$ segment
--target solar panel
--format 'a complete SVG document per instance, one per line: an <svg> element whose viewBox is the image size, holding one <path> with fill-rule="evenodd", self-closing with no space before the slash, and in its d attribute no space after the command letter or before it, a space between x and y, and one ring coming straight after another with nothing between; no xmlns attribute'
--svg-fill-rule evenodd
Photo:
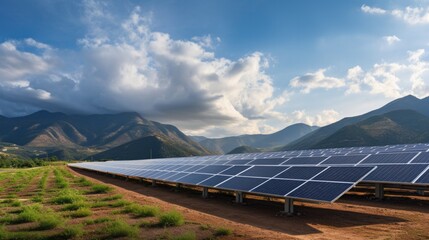
<svg viewBox="0 0 429 240"><path fill-rule="evenodd" d="M279 166L255 166L251 168L239 174L239 175L244 176L267 177L273 177L277 175L288 168L289 167Z"/></svg>
<svg viewBox="0 0 429 240"><path fill-rule="evenodd" d="M279 165L287 160L288 159L282 158L268 158L266 159L257 159L253 161L248 163L250 165Z"/></svg>
<svg viewBox="0 0 429 240"><path fill-rule="evenodd" d="M232 190L239 191L246 191L246 192L256 187L262 183L268 180L269 179L264 178L260 178L240 177L234 177L220 184L215 187L219 188Z"/></svg>
<svg viewBox="0 0 429 240"><path fill-rule="evenodd" d="M201 186L213 187L225 181L230 178L231 178L231 176L215 175L216 176L212 176L212 177L201 182L198 184Z"/></svg>
<svg viewBox="0 0 429 240"><path fill-rule="evenodd" d="M307 200L314 200L328 202L333 202L344 193L350 189L355 184L349 183L343 183L321 182L311 181L307 182L286 196L290 197Z"/></svg>
<svg viewBox="0 0 429 240"><path fill-rule="evenodd" d="M175 180L176 181L180 183L192 184L194 185L207 179L213 175L204 174L200 174L192 173L194 174L190 174Z"/></svg>
<svg viewBox="0 0 429 240"><path fill-rule="evenodd" d="M302 166L304 167L298 166L293 166L277 176L275 177L277 178L296 179L302 179L307 180L305 179L310 179L322 171L326 169L326 167L322 167L312 166L314 167L306 166Z"/></svg>
<svg viewBox="0 0 429 240"><path fill-rule="evenodd" d="M201 173L207 173L216 174L221 172L231 167L232 166L220 165L210 165L205 167L204 167L196 171L196 172Z"/></svg>
<svg viewBox="0 0 429 240"><path fill-rule="evenodd" d="M368 174L368 172L372 170L374 168L370 167L329 167L329 168L322 172L314 178L313 177L314 180L331 181L350 182L354 182L358 181Z"/></svg>
<svg viewBox="0 0 429 240"><path fill-rule="evenodd" d="M365 176L364 181L376 182L397 183L410 183L421 174L426 167L426 165L380 165L366 177Z"/></svg>
<svg viewBox="0 0 429 240"><path fill-rule="evenodd" d="M399 163L407 163L411 160L413 159L416 154L417 153L397 153L393 154L391 153L389 154L382 154L372 155L367 158L360 163L361 164L379 164L386 163L384 164Z"/></svg>
<svg viewBox="0 0 429 240"><path fill-rule="evenodd" d="M230 168L225 170L226 171L223 171L219 174L230 175L236 175L240 173L241 172L245 171L245 170L250 168L252 166L234 166Z"/></svg>
<svg viewBox="0 0 429 240"><path fill-rule="evenodd" d="M325 159L328 157L294 157L290 159L282 164L283 165L316 165L320 163Z"/></svg>
<svg viewBox="0 0 429 240"><path fill-rule="evenodd" d="M422 184L429 184L429 170L425 170L427 171L421 175L416 181L415 183Z"/></svg>
<svg viewBox="0 0 429 240"><path fill-rule="evenodd" d="M366 157L368 155L353 155L349 156L332 156L322 163L320 164L323 165L333 165L350 164L355 164L359 163L362 159Z"/></svg>
<svg viewBox="0 0 429 240"><path fill-rule="evenodd" d="M257 193L267 194L270 195L283 196L287 194L302 184L306 182L305 181L295 180L288 180L272 179L268 181L259 186L252 190L250 192Z"/></svg>
<svg viewBox="0 0 429 240"><path fill-rule="evenodd" d="M423 152L419 154L411 163L429 163L429 152Z"/></svg>

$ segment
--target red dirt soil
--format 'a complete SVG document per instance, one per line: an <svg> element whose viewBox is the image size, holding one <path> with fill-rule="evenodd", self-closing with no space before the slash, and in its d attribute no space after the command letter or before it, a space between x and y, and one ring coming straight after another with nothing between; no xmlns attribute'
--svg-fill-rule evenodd
<svg viewBox="0 0 429 240"><path fill-rule="evenodd" d="M151 187L135 181L128 181L94 172L77 169L70 169L74 174L87 177L94 181L99 181L111 185L127 199L144 204L158 205L161 209L176 209L182 212L188 221L201 223L216 227L226 227L232 229L235 234L225 238L230 239L240 238L245 239L429 239L429 197L391 197L387 200L377 201L358 194L348 194L333 204L322 204L295 202L295 210L298 214L292 217L278 216L278 212L282 210L283 206L282 202L268 201L263 201L256 199L246 199L246 204L235 204L232 197L219 194L210 194L209 199L203 199L200 193L184 189L178 190L170 186L163 186Z"/></svg>

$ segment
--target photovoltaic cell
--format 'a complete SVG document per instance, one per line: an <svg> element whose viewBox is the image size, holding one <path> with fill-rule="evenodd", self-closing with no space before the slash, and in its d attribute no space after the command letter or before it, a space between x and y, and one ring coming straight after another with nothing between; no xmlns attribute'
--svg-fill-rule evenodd
<svg viewBox="0 0 429 240"><path fill-rule="evenodd" d="M211 175L205 174L190 174L176 180L174 180L181 183L194 184L194 185L205 180L210 177L211 177Z"/></svg>
<svg viewBox="0 0 429 240"><path fill-rule="evenodd" d="M403 183L410 183L421 174L426 167L426 165L419 165L415 164L413 165L383 165L377 166L377 168L364 178L364 181L380 182Z"/></svg>
<svg viewBox="0 0 429 240"><path fill-rule="evenodd" d="M266 159L258 159L253 161L247 164L252 165L279 165L287 160L287 158L268 158Z"/></svg>
<svg viewBox="0 0 429 240"><path fill-rule="evenodd" d="M272 179L251 191L251 192L267 194L281 196L283 196L290 192L300 185L306 181L294 180L286 180Z"/></svg>
<svg viewBox="0 0 429 240"><path fill-rule="evenodd" d="M230 178L231 178L231 176L215 175L210 178L205 180L198 185L202 186L213 187Z"/></svg>
<svg viewBox="0 0 429 240"><path fill-rule="evenodd" d="M240 191L248 191L254 188L269 179L259 178L258 178L238 177L234 177L215 187L219 188L235 190Z"/></svg>
<svg viewBox="0 0 429 240"><path fill-rule="evenodd" d="M249 166L234 166L230 168L220 173L220 174L227 175L236 175L245 170L251 167Z"/></svg>
<svg viewBox="0 0 429 240"><path fill-rule="evenodd" d="M321 164L322 165L329 165L352 164L356 164L360 162L363 158L367 156L368 155L351 155L349 156L332 156Z"/></svg>
<svg viewBox="0 0 429 240"><path fill-rule="evenodd" d="M241 176L247 176L266 177L273 177L288 168L289 167L281 166L255 166L239 174Z"/></svg>
<svg viewBox="0 0 429 240"><path fill-rule="evenodd" d="M226 163L226 164L231 165L244 165L254 160L255 159L247 159L241 160L242 159L238 160L232 160Z"/></svg>
<svg viewBox="0 0 429 240"><path fill-rule="evenodd" d="M339 183L315 182L311 181L306 183L286 196L290 197L304 199L331 202L335 200L340 196L346 191L354 185L351 183Z"/></svg>
<svg viewBox="0 0 429 240"><path fill-rule="evenodd" d="M363 178L366 174L374 168L372 167L329 167L329 168L318 175L312 180L316 180L329 181L348 182L354 182L358 181Z"/></svg>
<svg viewBox="0 0 429 240"><path fill-rule="evenodd" d="M323 170L327 168L325 167L321 167L313 166L315 167L305 166L293 166L277 176L275 177L278 178L298 179L302 179L306 180L310 179Z"/></svg>
<svg viewBox="0 0 429 240"><path fill-rule="evenodd" d="M323 160L327 158L328 157L294 157L290 159L282 164L283 165L316 165L323 161Z"/></svg>
<svg viewBox="0 0 429 240"><path fill-rule="evenodd" d="M429 163L429 152L423 152L419 154L411 163Z"/></svg>
<svg viewBox="0 0 429 240"><path fill-rule="evenodd" d="M391 153L387 154L380 154L372 155L367 158L360 163L361 165L368 164L380 164L387 163L385 164L394 163L407 163L418 153L398 153L392 154L394 153Z"/></svg>
<svg viewBox="0 0 429 240"><path fill-rule="evenodd" d="M210 165L205 167L204 167L196 171L196 172L201 173L207 173L216 174L221 172L231 167L232 166L222 165Z"/></svg>
<svg viewBox="0 0 429 240"><path fill-rule="evenodd" d="M418 178L420 179L417 179L416 183L423 184L429 184L429 170L428 170L420 177Z"/></svg>

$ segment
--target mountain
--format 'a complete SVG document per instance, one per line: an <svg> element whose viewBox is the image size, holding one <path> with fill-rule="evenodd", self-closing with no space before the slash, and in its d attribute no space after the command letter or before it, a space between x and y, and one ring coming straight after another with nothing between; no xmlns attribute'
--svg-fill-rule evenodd
<svg viewBox="0 0 429 240"><path fill-rule="evenodd" d="M108 159L117 160L126 160L145 159L156 158L179 157L192 156L196 155L200 155L200 152L189 148L182 143L171 140L165 137L157 136L148 136L143 138L132 141L97 154L90 157L88 159L97 160L104 160Z"/></svg>
<svg viewBox="0 0 429 240"><path fill-rule="evenodd" d="M429 117L412 110L397 110L381 115L375 116L354 124L342 128L327 138L315 145L316 148L348 147L355 146L371 146L378 145L401 144L425 142L429 142Z"/></svg>
<svg viewBox="0 0 429 240"><path fill-rule="evenodd" d="M52 113L45 111L40 111L27 116L10 118L4 117L0 117L0 142L8 142L27 147L50 148L55 148L59 150L69 149L59 154L68 155L73 150L84 148L100 149L104 150L119 146L124 144L144 137L153 136L158 136L171 142L177 142L182 146L197 154L210 154L210 152L197 143L193 141L178 129L174 126L147 120L136 113L101 114L87 115L68 115L61 113Z"/></svg>
<svg viewBox="0 0 429 240"><path fill-rule="evenodd" d="M202 146L209 150L213 152L227 153L236 148L242 146L248 146L256 148L273 148L285 145L309 133L318 127L310 126L305 124L299 123L287 127L280 131L276 132L272 134L265 134L245 135L229 137L213 139L206 139L199 142Z"/></svg>
<svg viewBox="0 0 429 240"><path fill-rule="evenodd" d="M209 138L202 136L187 136L189 137L194 141L198 143L204 140L206 140Z"/></svg>
<svg viewBox="0 0 429 240"><path fill-rule="evenodd" d="M261 150L260 149L248 146L241 146L239 147L238 147L227 153L228 154L235 154L248 153L252 153L261 152Z"/></svg>
<svg viewBox="0 0 429 240"><path fill-rule="evenodd" d="M398 110L403 110L405 109L412 110L426 116L429 116L429 97L422 99L417 98L409 94L408 96L401 98L395 100L391 102L380 108L359 116L345 118L339 121L324 127L322 127L292 142L288 144L279 150L289 150L306 149L317 148L318 143L327 138L333 134L340 129L349 125L355 124L371 117L381 115L390 112Z"/></svg>

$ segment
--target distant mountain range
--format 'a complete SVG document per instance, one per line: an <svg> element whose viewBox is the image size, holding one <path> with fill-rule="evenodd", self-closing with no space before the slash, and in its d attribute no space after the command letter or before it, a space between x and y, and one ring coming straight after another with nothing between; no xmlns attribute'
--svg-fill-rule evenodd
<svg viewBox="0 0 429 240"><path fill-rule="evenodd" d="M422 99L410 95L405 97L397 99L380 108L359 116L346 118L334 123L318 129L288 144L278 150L287 150L308 149L326 147L357 146L383 145L391 143L407 143L424 141L425 139L416 135L404 137L403 134L410 134L409 132L417 128L409 129L413 122L419 122L427 127L421 117L429 117L429 97ZM382 132L380 129L381 126L370 122L378 122L380 125L389 123ZM385 134L383 135L378 135L370 132L373 131ZM409 113L410 115L408 118L400 115ZM399 110L411 110L407 112L395 112ZM358 135L362 139L356 139ZM371 118L377 116L379 118ZM398 128L402 128L401 132Z"/></svg>
<svg viewBox="0 0 429 240"><path fill-rule="evenodd" d="M0 116L0 155L14 155L26 158L56 156L61 159L137 159L232 153L241 153L265 151L277 151L322 148L382 145L424 142L429 142L429 97L420 99L410 95L393 101L380 108L359 116L345 118L339 121L320 128L303 124L295 124L272 134L264 134L244 135L221 138L209 138L201 136L189 137L174 126L148 120L136 113L101 114L87 115L71 115L41 111L25 116L12 118Z"/></svg>
<svg viewBox="0 0 429 240"><path fill-rule="evenodd" d="M24 147L41 148L49 150L53 154L57 153L61 156L77 157L80 158L106 150L149 136L156 136L162 139L167 139L183 149L183 151L193 155L206 155L212 153L188 137L174 126L147 120L136 113L103 114L89 115L68 115L61 113L52 113L45 111L40 111L27 116L10 118L4 117L0 117L0 142L4 142L13 143Z"/></svg>
<svg viewBox="0 0 429 240"><path fill-rule="evenodd" d="M207 149L213 152L227 153L238 147L242 146L246 146L254 148L263 148L267 150L286 145L287 144L319 128L318 127L306 125L306 124L299 123L287 127L279 131L272 134L263 134L245 135L221 138L216 138L194 137L194 140L199 141L200 144Z"/></svg>

